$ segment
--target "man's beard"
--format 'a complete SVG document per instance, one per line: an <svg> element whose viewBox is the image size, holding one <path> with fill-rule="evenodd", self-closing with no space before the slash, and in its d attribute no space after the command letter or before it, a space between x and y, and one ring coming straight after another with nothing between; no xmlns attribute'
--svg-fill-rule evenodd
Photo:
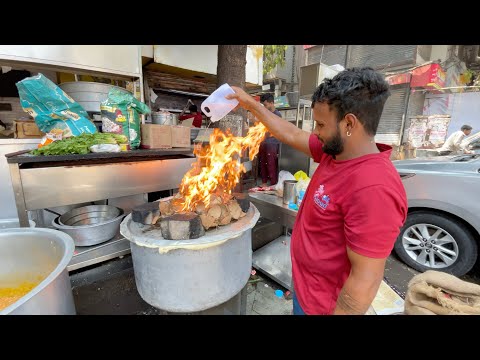
<svg viewBox="0 0 480 360"><path fill-rule="evenodd" d="M324 142L323 149L324 153L328 154L332 156L336 156L344 151L344 142L341 137L340 133L340 129L337 124L337 131L334 137L329 140Z"/></svg>

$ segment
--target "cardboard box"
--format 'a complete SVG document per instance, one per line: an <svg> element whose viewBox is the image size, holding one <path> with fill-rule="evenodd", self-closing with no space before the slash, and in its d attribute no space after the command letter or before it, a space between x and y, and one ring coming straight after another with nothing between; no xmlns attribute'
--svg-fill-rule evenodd
<svg viewBox="0 0 480 360"><path fill-rule="evenodd" d="M13 121L14 138L22 139L37 138L42 138L46 133L41 132L34 120L29 120L27 121Z"/></svg>
<svg viewBox="0 0 480 360"><path fill-rule="evenodd" d="M180 147L184 148L192 146L191 145L191 129L190 127L180 126L171 126L172 140L172 147Z"/></svg>
<svg viewBox="0 0 480 360"><path fill-rule="evenodd" d="M166 125L150 124L141 124L141 148L149 149L164 148L172 148L172 137L171 126Z"/></svg>
<svg viewBox="0 0 480 360"><path fill-rule="evenodd" d="M141 148L147 149L151 149L179 147L185 148L191 146L191 127L166 125L150 124L142 124L141 131Z"/></svg>

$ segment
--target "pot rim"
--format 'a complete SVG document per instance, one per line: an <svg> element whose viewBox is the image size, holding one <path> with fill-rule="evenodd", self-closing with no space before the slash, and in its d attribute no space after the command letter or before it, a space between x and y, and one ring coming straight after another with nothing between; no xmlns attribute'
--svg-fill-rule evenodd
<svg viewBox="0 0 480 360"><path fill-rule="evenodd" d="M36 233L40 232L43 233L53 235L61 240L64 246L64 253L60 261L52 272L35 287L30 291L15 302L4 309L0 310L0 315L8 314L28 301L42 291L56 279L67 267L73 256L75 245L71 236L63 232L57 230L45 228L9 228L11 229L0 230L0 236L4 233L27 233L31 232Z"/></svg>
<svg viewBox="0 0 480 360"><path fill-rule="evenodd" d="M81 225L75 226L60 224L58 220L59 220L60 216L58 216L53 219L51 223L55 228L56 229L77 230L93 228L99 227L103 225L111 224L113 222L118 221L118 219L124 217L125 215L123 209L120 209L120 214L114 218L101 223L92 224L88 225Z"/></svg>

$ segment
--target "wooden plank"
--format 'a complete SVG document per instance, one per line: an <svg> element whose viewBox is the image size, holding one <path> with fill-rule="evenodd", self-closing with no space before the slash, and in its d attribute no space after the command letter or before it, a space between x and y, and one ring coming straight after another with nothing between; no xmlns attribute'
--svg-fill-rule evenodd
<svg viewBox="0 0 480 360"><path fill-rule="evenodd" d="M144 71L144 78L148 83L149 87L154 88L160 88L177 90L209 94L216 89L216 84L211 82L206 81L189 79L185 78L175 75L164 73L160 73L152 71Z"/></svg>

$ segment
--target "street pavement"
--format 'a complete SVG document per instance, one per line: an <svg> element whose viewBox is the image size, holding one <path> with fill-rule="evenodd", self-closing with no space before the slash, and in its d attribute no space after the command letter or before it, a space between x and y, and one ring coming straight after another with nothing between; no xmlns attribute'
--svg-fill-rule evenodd
<svg viewBox="0 0 480 360"><path fill-rule="evenodd" d="M124 257L113 259L101 264L71 272L70 275L77 313L79 315L170 315L166 312L155 308L146 303L140 296L136 288L133 265L131 255L125 255ZM247 315L290 315L292 308L291 296L286 289L258 271L251 278L247 286ZM406 293L408 282L417 272L409 268L398 260L393 255L388 258L385 274L385 281L402 299Z"/></svg>

